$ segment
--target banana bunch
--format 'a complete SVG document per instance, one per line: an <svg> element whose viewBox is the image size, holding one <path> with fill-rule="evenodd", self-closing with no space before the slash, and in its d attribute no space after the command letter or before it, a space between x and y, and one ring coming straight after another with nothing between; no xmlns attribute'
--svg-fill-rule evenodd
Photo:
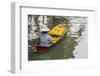
<svg viewBox="0 0 100 76"><path fill-rule="evenodd" d="M48 32L49 35L51 35L51 39L54 44L64 32L65 28L65 23L61 23L63 24L59 24L57 25Z"/></svg>
<svg viewBox="0 0 100 76"><path fill-rule="evenodd" d="M47 33L50 35L62 36L60 35L62 35L65 29L65 23L61 24L59 24L57 25Z"/></svg>

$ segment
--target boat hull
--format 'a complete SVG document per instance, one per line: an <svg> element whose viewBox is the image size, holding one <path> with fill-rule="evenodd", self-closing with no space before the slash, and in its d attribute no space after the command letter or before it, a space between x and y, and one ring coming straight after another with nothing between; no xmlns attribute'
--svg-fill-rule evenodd
<svg viewBox="0 0 100 76"><path fill-rule="evenodd" d="M37 46L36 48L36 52L39 53L43 53L47 52L47 51L49 47L47 47Z"/></svg>

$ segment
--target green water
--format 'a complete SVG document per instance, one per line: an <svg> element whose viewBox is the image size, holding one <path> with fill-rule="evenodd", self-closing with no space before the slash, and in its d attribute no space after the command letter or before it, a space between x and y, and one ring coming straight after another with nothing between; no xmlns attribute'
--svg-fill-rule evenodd
<svg viewBox="0 0 100 76"><path fill-rule="evenodd" d="M63 38L54 46L50 48L49 48L47 52L43 54L37 54L33 52L28 52L28 60L47 60L60 59L65 59L74 58L74 57L73 53L72 53L75 48L75 47L77 44L77 42L75 42L75 38L74 38L67 36L67 34L63 37L65 38ZM30 50L30 49L29 48L29 50Z"/></svg>

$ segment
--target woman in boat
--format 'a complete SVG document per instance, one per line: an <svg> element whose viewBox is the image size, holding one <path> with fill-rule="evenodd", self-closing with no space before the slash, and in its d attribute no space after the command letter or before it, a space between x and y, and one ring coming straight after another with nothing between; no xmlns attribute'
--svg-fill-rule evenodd
<svg viewBox="0 0 100 76"><path fill-rule="evenodd" d="M40 45L47 46L51 44L52 44L51 37L52 36L48 35L47 31L48 33L49 29L48 27L43 27L41 30L40 41Z"/></svg>

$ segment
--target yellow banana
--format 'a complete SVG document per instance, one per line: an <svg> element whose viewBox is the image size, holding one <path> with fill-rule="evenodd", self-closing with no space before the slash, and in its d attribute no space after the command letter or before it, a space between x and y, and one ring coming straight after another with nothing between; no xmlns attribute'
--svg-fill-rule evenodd
<svg viewBox="0 0 100 76"><path fill-rule="evenodd" d="M61 36L64 31L65 27L65 23L61 24L59 24L57 25L47 33L50 35L58 35L59 36L60 34ZM54 40L56 40L55 37Z"/></svg>

